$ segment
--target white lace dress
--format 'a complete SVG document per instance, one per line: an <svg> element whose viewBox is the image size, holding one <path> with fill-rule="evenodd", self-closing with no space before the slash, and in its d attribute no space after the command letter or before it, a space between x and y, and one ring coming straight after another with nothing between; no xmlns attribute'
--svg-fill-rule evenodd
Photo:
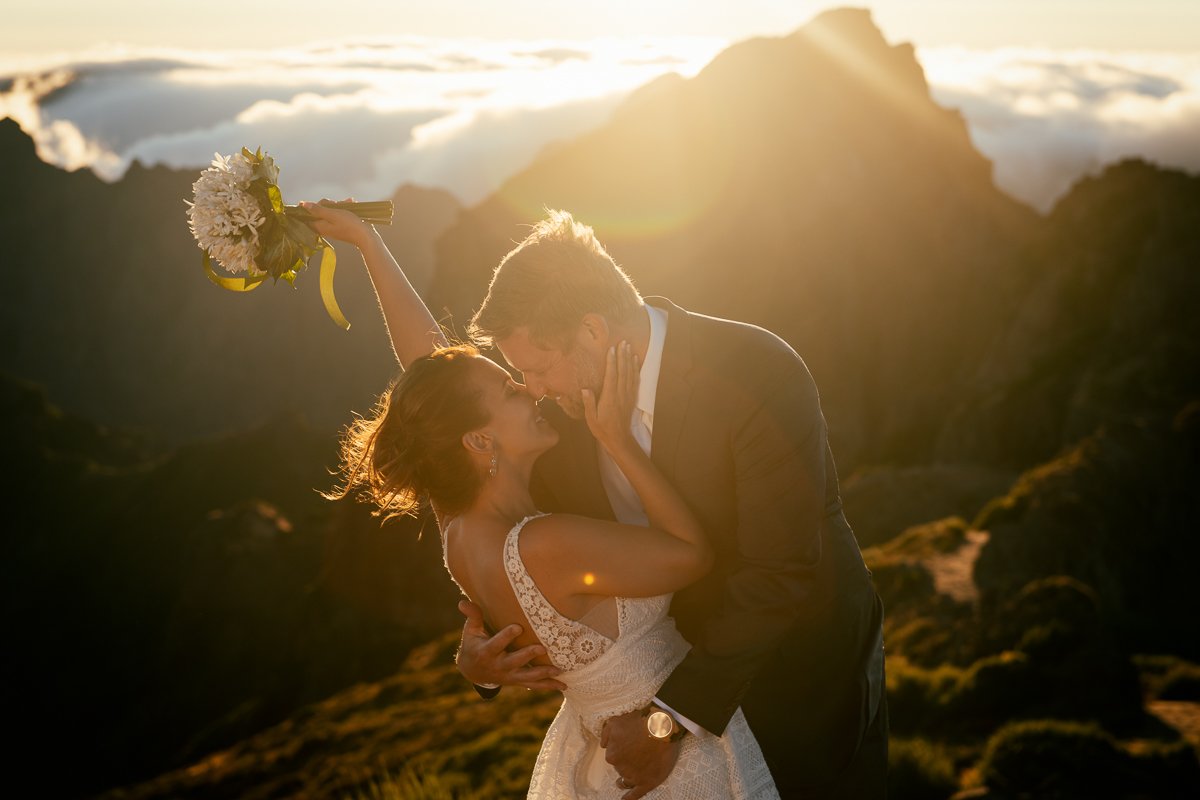
<svg viewBox="0 0 1200 800"><path fill-rule="evenodd" d="M529 797L547 800L619 798L627 792L616 787L618 773L605 760L599 741L602 724L607 718L645 707L691 647L678 632L668 612L671 595L648 598L616 598L618 636L615 640L558 613L544 597L527 572L520 555L519 536L530 516L516 525L507 536L504 549L505 567L517 599L553 664L565 671L557 677L568 686L560 709L547 732L532 775ZM684 738L679 759L667 782L645 796L654 800L699 800L779 798L758 744L738 708L722 736L688 734Z"/></svg>

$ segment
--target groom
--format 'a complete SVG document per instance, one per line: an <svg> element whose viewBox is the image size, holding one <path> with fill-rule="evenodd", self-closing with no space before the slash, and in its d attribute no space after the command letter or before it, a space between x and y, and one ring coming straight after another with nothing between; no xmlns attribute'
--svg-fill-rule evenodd
<svg viewBox="0 0 1200 800"><path fill-rule="evenodd" d="M626 479L592 438L583 419L581 389L599 390L608 347L629 340L642 365L633 434L701 520L718 556L712 573L675 595L670 612L693 649L662 685L651 707L608 720L602 742L631 799L641 797L669 776L685 736L722 733L736 709L741 706L784 797L883 798L887 759L887 712L883 681L882 609L841 506L838 482L816 387L802 359L780 338L758 327L689 312L660 297L643 299L587 226L556 210L501 262L469 330L477 343L495 345L535 398L550 397L542 412L560 432L560 443L538 460L533 483L539 509L646 524L645 512ZM476 684L554 687L553 668L528 666L535 649L505 652L519 629L515 625L489 638L477 610L468 605L459 669Z"/></svg>

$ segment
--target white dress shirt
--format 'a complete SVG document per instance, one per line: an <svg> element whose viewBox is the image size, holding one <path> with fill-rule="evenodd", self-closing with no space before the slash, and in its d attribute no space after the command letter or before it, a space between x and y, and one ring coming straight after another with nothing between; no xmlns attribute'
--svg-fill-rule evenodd
<svg viewBox="0 0 1200 800"><path fill-rule="evenodd" d="M666 312L660 309L645 305L650 324L650 335L646 354L640 369L637 401L630 422L633 435L645 454L650 455L655 401L668 320ZM617 519L622 523L646 526L648 522L643 506L637 494L626 477L620 470L603 447L598 449L599 468L603 486Z"/></svg>
<svg viewBox="0 0 1200 800"><path fill-rule="evenodd" d="M649 341L639 374L638 398L630 422L633 436L646 454L650 456L654 421L654 412L658 381L660 373L669 317L664 310L648 305L644 305L650 324ZM602 484L618 521L627 524L647 526L648 521L642 502L626 477L603 447L597 449ZM675 711L656 697L655 702L672 713L682 725L694 734L699 735L702 729L699 725Z"/></svg>

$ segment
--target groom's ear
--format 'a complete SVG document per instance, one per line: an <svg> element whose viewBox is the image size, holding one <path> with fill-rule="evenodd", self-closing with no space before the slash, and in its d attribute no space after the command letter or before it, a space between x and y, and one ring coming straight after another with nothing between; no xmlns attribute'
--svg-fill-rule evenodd
<svg viewBox="0 0 1200 800"><path fill-rule="evenodd" d="M470 452L478 454L486 455L492 452L493 448L492 437L488 434L482 431L472 431L463 435L462 442L465 448Z"/></svg>
<svg viewBox="0 0 1200 800"><path fill-rule="evenodd" d="M603 349L608 347L611 333L608 321L603 315L593 312L588 312L583 316L577 335L581 344L589 345L593 348L599 348Z"/></svg>

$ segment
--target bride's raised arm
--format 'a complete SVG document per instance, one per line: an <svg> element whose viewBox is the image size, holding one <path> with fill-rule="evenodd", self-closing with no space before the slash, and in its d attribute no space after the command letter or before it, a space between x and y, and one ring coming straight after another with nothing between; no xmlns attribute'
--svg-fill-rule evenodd
<svg viewBox="0 0 1200 800"><path fill-rule="evenodd" d="M395 354L402 368L407 369L412 362L439 347L447 345L447 341L439 325L415 290L373 226L364 222L352 213L306 202L300 204L317 219L310 224L319 235L354 245L363 257L380 305Z"/></svg>

